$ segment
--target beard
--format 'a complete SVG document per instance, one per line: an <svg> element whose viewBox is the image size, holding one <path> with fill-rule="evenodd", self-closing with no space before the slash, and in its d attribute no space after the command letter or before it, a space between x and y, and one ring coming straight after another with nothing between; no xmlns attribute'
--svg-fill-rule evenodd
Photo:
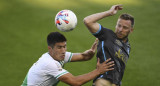
<svg viewBox="0 0 160 86"><path fill-rule="evenodd" d="M119 38L117 39L124 40L128 39L128 36L129 35L125 36L123 38Z"/></svg>
<svg viewBox="0 0 160 86"><path fill-rule="evenodd" d="M117 38L121 40L126 40L128 37L128 33L126 36L122 35L119 31L119 33L116 33ZM120 36L119 37L119 35L120 35ZM120 37L121 36L123 37Z"/></svg>

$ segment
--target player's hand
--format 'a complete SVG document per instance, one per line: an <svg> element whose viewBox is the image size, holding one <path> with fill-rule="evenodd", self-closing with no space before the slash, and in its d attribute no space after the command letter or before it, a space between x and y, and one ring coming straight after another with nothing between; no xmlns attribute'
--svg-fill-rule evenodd
<svg viewBox="0 0 160 86"><path fill-rule="evenodd" d="M100 74L102 74L106 72L114 69L113 67L114 65L114 61L111 61L110 57L109 59L108 59L104 62L100 64L100 59L98 58L97 66L97 70L98 70Z"/></svg>
<svg viewBox="0 0 160 86"><path fill-rule="evenodd" d="M98 39L97 37L91 48L90 49L85 51L84 54L85 55L91 58L93 57L97 48L98 40Z"/></svg>
<svg viewBox="0 0 160 86"><path fill-rule="evenodd" d="M115 15L116 14L118 10L122 10L123 9L122 5L114 5L110 8L109 13L110 11L110 15Z"/></svg>
<svg viewBox="0 0 160 86"><path fill-rule="evenodd" d="M97 48L98 41L99 41L97 37L91 48L91 50L94 54Z"/></svg>

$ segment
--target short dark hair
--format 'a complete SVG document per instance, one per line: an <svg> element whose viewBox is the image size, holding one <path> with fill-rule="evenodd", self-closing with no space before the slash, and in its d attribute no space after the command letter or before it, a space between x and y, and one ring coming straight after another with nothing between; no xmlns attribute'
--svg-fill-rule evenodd
<svg viewBox="0 0 160 86"><path fill-rule="evenodd" d="M59 42L63 42L67 41L67 40L64 35L58 32L52 32L47 36L47 40L48 46L51 46L53 48L55 44Z"/></svg>
<svg viewBox="0 0 160 86"><path fill-rule="evenodd" d="M119 18L122 19L126 20L130 20L131 21L131 25L133 28L134 24L134 17L132 15L125 13L123 14L121 14Z"/></svg>

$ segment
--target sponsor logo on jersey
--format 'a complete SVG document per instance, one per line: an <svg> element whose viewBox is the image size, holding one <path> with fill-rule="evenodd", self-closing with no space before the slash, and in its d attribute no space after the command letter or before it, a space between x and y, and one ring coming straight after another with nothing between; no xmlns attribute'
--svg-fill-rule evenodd
<svg viewBox="0 0 160 86"><path fill-rule="evenodd" d="M120 48L115 54L115 56L122 60L126 65L128 59L126 55L124 53L123 54L121 49Z"/></svg>

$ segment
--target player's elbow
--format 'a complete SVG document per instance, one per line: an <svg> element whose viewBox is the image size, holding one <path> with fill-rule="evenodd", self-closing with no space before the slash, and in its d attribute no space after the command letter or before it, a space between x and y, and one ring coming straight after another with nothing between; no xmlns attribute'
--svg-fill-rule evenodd
<svg viewBox="0 0 160 86"><path fill-rule="evenodd" d="M92 33L96 32L94 30L95 26L94 28L96 22L92 21L92 19L91 19L87 17L86 18L85 17L83 21L85 25L91 33Z"/></svg>
<svg viewBox="0 0 160 86"><path fill-rule="evenodd" d="M83 20L84 24L87 26L92 22L90 21L89 20L86 16Z"/></svg>

